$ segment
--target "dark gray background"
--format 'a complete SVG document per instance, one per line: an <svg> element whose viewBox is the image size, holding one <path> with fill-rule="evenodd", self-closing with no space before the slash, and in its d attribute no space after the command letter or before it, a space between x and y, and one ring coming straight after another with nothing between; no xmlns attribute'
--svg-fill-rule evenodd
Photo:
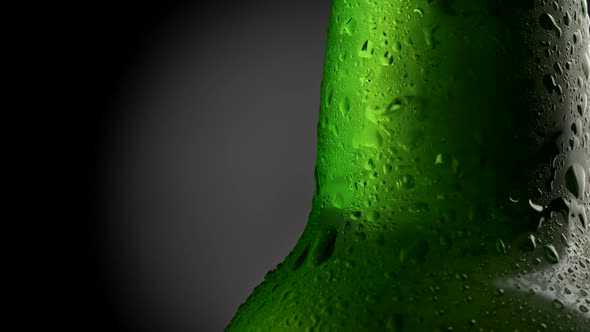
<svg viewBox="0 0 590 332"><path fill-rule="evenodd" d="M311 205L321 81L330 4L328 0L246 2L205 4L179 3L115 15L104 8L96 23L109 30L93 30L96 41L90 45L93 52L98 52L95 73L103 82L95 92L99 125L96 136L95 180L97 217L91 230L94 237L92 252L97 262L98 283L97 296L101 297L105 313L95 318L106 328L148 331L220 331L227 325L239 306L263 279L264 275L287 255L303 231ZM107 27L116 19L117 28Z"/></svg>

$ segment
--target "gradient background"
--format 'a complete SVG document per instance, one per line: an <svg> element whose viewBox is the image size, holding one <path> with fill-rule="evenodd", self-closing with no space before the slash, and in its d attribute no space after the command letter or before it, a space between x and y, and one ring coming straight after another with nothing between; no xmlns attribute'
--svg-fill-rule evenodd
<svg viewBox="0 0 590 332"><path fill-rule="evenodd" d="M320 100L320 88L330 5L330 0L268 1L245 1L187 2L103 3L76 5L75 24L65 24L75 46L69 57L75 65L70 86L77 102L76 125L68 141L79 165L85 160L91 205L88 227L77 225L75 250L68 244L68 259L72 273L62 281L73 290L64 314L74 330L189 331L221 331L256 285L291 251L304 228L311 208L316 150L316 130Z"/></svg>

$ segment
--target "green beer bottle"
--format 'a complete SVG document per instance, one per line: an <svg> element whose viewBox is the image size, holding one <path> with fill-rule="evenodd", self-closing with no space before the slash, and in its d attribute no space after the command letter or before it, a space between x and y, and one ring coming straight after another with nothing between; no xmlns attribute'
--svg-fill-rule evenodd
<svg viewBox="0 0 590 332"><path fill-rule="evenodd" d="M590 106L590 23L587 0L332 0L321 94L314 196L308 224L293 250L255 289L226 327L230 331L590 331Z"/></svg>

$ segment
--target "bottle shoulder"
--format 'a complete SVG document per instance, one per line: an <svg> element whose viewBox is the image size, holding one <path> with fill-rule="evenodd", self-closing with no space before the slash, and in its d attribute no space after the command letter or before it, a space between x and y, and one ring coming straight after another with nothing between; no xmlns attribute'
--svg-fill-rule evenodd
<svg viewBox="0 0 590 332"><path fill-rule="evenodd" d="M473 241L462 242L459 238L437 238L435 232L426 228L398 229L394 231L342 225L338 228L335 222L319 222L310 224L289 256L265 277L264 281L241 307L229 326L227 331L270 330L309 330L328 331L389 330L394 331L453 330L512 331L547 330L588 331L590 324L590 276L587 246L574 252L573 248L536 242L534 247L519 246L513 238L498 239L481 237L466 230L464 237L472 237Z"/></svg>

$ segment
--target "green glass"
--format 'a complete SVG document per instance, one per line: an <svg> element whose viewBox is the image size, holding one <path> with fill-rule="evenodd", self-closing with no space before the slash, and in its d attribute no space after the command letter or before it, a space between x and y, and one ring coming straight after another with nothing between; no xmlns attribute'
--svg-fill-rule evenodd
<svg viewBox="0 0 590 332"><path fill-rule="evenodd" d="M589 18L586 0L332 0L322 85L314 195L308 224L293 250L265 279L241 306L226 331L590 331L590 246L588 220L590 213L590 55Z"/></svg>

